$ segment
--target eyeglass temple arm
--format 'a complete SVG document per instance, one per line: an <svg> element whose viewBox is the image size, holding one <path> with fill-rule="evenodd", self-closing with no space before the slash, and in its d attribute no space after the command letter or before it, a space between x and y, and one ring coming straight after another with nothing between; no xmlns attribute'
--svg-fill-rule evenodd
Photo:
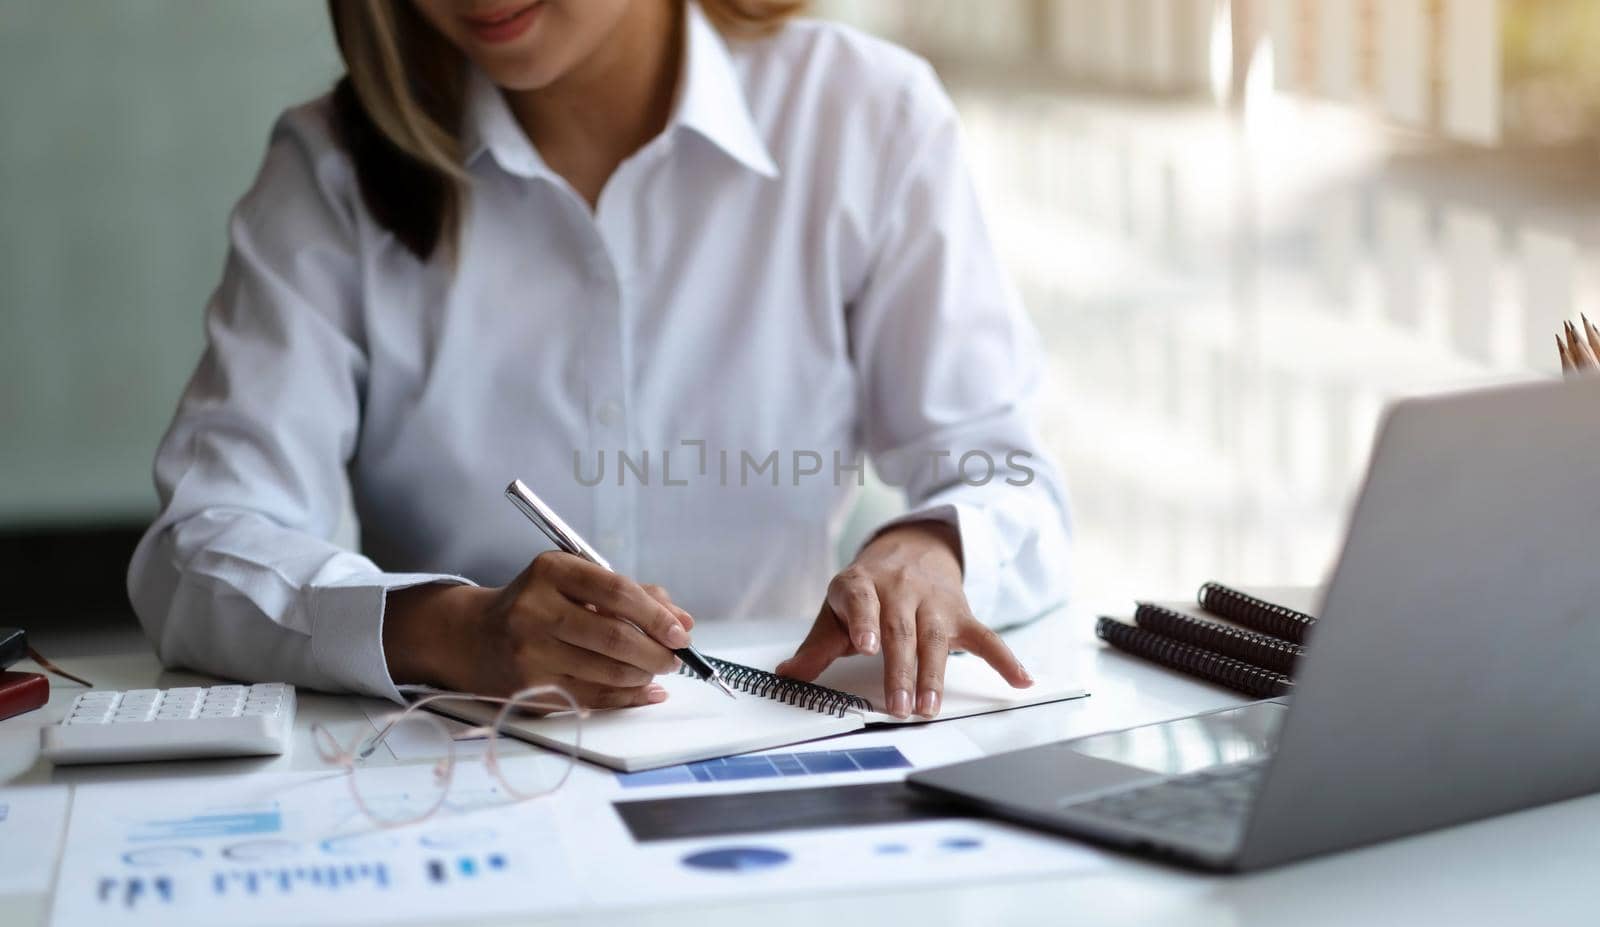
<svg viewBox="0 0 1600 927"><path fill-rule="evenodd" d="M435 690L425 697L411 703L400 713L396 715L380 729L358 744L354 752L357 759L363 759L371 755L400 721L431 702L453 698L491 702L503 704L511 700L505 698L489 696L474 696L443 692L439 692ZM465 740L491 736L494 732L492 724L451 732L452 740Z"/></svg>

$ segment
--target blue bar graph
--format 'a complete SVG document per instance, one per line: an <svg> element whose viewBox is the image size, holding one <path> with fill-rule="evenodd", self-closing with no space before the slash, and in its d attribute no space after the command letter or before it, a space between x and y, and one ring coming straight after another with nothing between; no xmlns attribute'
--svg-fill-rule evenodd
<svg viewBox="0 0 1600 927"><path fill-rule="evenodd" d="M911 768L911 764L895 746L884 746L832 751L816 751L729 757L632 773L617 773L617 779L624 788L633 788L724 781L806 776L842 772Z"/></svg>
<svg viewBox="0 0 1600 927"><path fill-rule="evenodd" d="M167 840L276 833L282 829L281 813L274 809L202 814L184 818L152 820L143 823L129 836L132 841Z"/></svg>

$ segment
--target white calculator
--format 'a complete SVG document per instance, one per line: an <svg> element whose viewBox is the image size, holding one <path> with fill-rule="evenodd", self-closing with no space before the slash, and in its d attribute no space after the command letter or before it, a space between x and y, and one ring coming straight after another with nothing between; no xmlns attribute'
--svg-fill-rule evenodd
<svg viewBox="0 0 1600 927"><path fill-rule="evenodd" d="M287 747L295 713L295 688L282 682L264 684L119 691L89 691L78 696L62 723L42 729L42 754L57 765L282 754Z"/></svg>

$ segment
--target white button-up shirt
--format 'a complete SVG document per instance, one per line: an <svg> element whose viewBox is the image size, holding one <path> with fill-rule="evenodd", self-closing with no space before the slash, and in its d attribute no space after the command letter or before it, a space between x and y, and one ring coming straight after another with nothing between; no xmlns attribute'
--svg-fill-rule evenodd
<svg viewBox="0 0 1600 927"><path fill-rule="evenodd" d="M1064 599L1068 553L1065 490L1037 439L1028 407L1040 373L1037 339L995 257L960 151L956 114L928 65L907 52L837 25L795 21L767 40L726 42L691 3L681 83L667 129L619 166L593 209L545 164L492 85L474 80L465 128L471 183L457 261L418 262L362 206L350 161L332 139L326 98L290 110L276 125L260 175L230 219L231 255L206 317L207 348L158 453L155 472L162 508L129 569L131 601L164 660L229 676L396 697L380 636L387 591L426 582L506 583L549 545L501 493L510 479L522 477L624 574L664 585L699 621L789 615L803 637L835 567L834 544L869 457L886 482L904 487L912 515L958 526L970 607L992 624L1029 617ZM361 552L334 543L347 497L360 520Z"/></svg>

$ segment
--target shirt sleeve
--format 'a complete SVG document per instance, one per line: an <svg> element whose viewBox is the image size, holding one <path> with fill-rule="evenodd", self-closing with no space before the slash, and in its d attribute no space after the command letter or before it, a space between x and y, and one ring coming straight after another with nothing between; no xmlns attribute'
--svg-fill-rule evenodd
<svg viewBox="0 0 1600 927"><path fill-rule="evenodd" d="M1001 626L1027 620L1065 601L1069 590L1069 506L1061 475L1039 440L1032 408L1043 378L1039 339L994 251L961 150L957 113L925 64L906 94L887 164L896 165L886 181L869 272L849 311L851 346L864 391L864 442L878 472L890 484L903 487L911 511L879 528L914 520L938 519L958 528L964 567L964 590L973 613L988 624Z"/></svg>
<svg viewBox="0 0 1600 927"><path fill-rule="evenodd" d="M349 176L345 161L335 156L321 113L305 109L290 112L275 126L260 176L229 219L230 251L221 282L206 311L206 349L156 455L155 478L161 510L136 549L127 578L132 604L163 662L243 680L276 680L327 691L354 691L399 701L383 655L382 628L387 592L427 582L467 582L447 575L389 573L333 541L348 494L347 469L355 449L367 363L359 322L360 279L354 216L335 190Z"/></svg>

